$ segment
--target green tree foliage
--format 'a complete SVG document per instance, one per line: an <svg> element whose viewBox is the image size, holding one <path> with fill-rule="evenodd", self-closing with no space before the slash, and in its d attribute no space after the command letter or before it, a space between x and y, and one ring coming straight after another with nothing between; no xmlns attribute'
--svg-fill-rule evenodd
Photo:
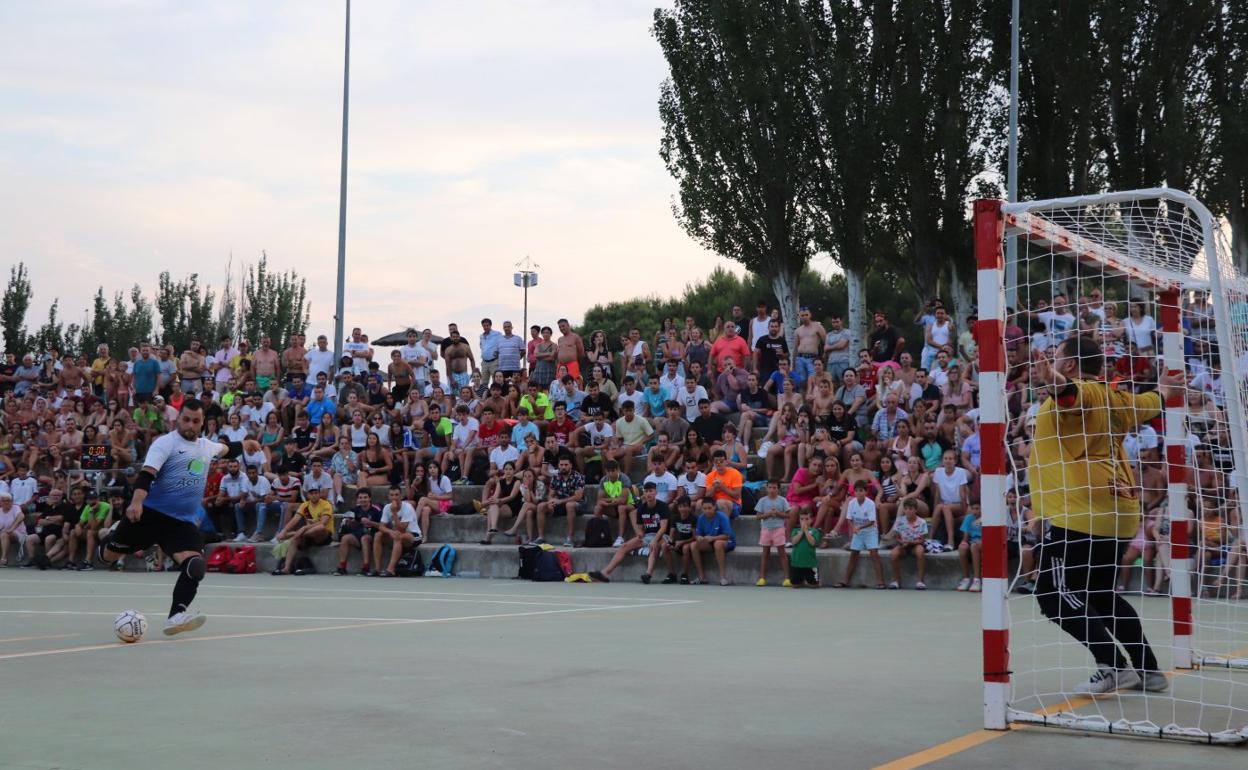
<svg viewBox="0 0 1248 770"><path fill-rule="evenodd" d="M620 336L635 326L642 331L643 337L650 338L665 318L673 318L678 328L683 327L684 319L691 317L700 328L710 331L718 317L729 318L733 305L739 305L749 316L760 299L776 305L770 298L770 283L760 275L748 274L743 278L723 268L717 268L703 281L687 284L681 296L666 298L648 296L593 306L586 313L579 333L586 337L595 330L605 331L610 346L615 347ZM813 317L826 323L834 313L844 317L846 310L846 289L844 275L837 273L825 277L808 268L800 277L799 292L811 309ZM908 325L913 313L913 304L887 273L871 273L867 280L867 293L875 302L871 309L883 310L909 340L922 340Z"/></svg>
<svg viewBox="0 0 1248 770"><path fill-rule="evenodd" d="M304 332L309 322L310 307L306 298L306 281L293 270L282 273L270 272L267 262L267 255L263 253L259 263L249 267L243 291L245 310L242 314L242 336L256 344L261 336L270 336L274 347L280 349L285 346L291 334Z"/></svg>
<svg viewBox="0 0 1248 770"><path fill-rule="evenodd" d="M767 279L792 331L799 302L799 279L812 253L812 231L800 198L810 146L805 90L810 79L809 57L802 33L798 4L774 0L723 3L700 0L677 0L672 8L655 10L653 31L669 67L670 77L661 87L659 110L663 130L659 154L680 188L674 214L691 237L721 255L737 261Z"/></svg>
<svg viewBox="0 0 1248 770"><path fill-rule="evenodd" d="M126 350L144 340L152 340L155 318L152 303L144 297L141 289L136 283L128 293L115 292L110 305L101 286L93 299L93 311L91 319L81 332L82 353L91 353L98 344L108 344L112 357L124 359Z"/></svg>
<svg viewBox="0 0 1248 770"><path fill-rule="evenodd" d="M1211 53L1208 64L1211 100L1216 110L1212 154L1212 179L1209 185L1210 201L1215 210L1227 215L1232 229L1232 253L1241 272L1248 273L1248 154L1245 150L1248 146L1248 4L1241 2L1220 2L1211 29Z"/></svg>
<svg viewBox="0 0 1248 770"><path fill-rule="evenodd" d="M19 358L30 349L31 341L28 336L25 318L33 296L33 292L24 263L20 262L10 267L10 276L0 303L0 326L3 332L5 351L13 353Z"/></svg>
<svg viewBox="0 0 1248 770"><path fill-rule="evenodd" d="M215 315L216 297L210 286L200 289L198 274L193 273L184 279L175 282L166 270L160 274L155 305L160 319L161 333L158 340L163 344L172 344L177 353L187 349L192 340L198 340L211 349L219 337Z"/></svg>

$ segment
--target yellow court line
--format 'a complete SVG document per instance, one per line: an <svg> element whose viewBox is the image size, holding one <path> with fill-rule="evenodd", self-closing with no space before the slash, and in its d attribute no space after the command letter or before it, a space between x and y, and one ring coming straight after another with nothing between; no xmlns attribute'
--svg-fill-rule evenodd
<svg viewBox="0 0 1248 770"><path fill-rule="evenodd" d="M942 743L875 767L871 770L912 770L992 741L1008 734L1014 727L1007 727L1007 730L979 730ZM1093 703L1095 699L1089 696L1080 696L1075 698L1068 698L1063 701L1033 712L1038 715L1047 716ZM1248 654L1248 646L1229 653L1228 657L1236 657ZM1180 672L1173 670L1164 673L1168 678L1172 678Z"/></svg>
<svg viewBox="0 0 1248 770"><path fill-rule="evenodd" d="M70 638L80 636L80 634L74 633L65 633L63 634L42 635L18 637L0 638L0 643L5 643L29 641Z"/></svg>

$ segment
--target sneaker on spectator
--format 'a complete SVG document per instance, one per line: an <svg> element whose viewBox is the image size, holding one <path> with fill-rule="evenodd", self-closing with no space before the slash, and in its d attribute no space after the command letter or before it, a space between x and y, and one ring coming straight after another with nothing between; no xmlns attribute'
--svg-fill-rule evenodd
<svg viewBox="0 0 1248 770"><path fill-rule="evenodd" d="M888 590L896 590L900 589L900 584L896 581L892 581L888 583Z"/></svg>
<svg viewBox="0 0 1248 770"><path fill-rule="evenodd" d="M925 591L927 588L926 584L922 581L918 581L915 586L915 590Z"/></svg>
<svg viewBox="0 0 1248 770"><path fill-rule="evenodd" d="M536 537L529 541L529 545L537 545L539 546L545 544L544 539L540 537Z"/></svg>
<svg viewBox="0 0 1248 770"><path fill-rule="evenodd" d="M650 584L652 577L649 573L643 573L640 577L641 582L644 584Z"/></svg>
<svg viewBox="0 0 1248 770"><path fill-rule="evenodd" d="M617 536L613 543L613 547L618 548L623 545L625 541L622 536Z"/></svg>
<svg viewBox="0 0 1248 770"><path fill-rule="evenodd" d="M244 533L240 531L236 535L232 542L241 543L246 541L247 537Z"/></svg>
<svg viewBox="0 0 1248 770"><path fill-rule="evenodd" d="M720 587L725 587L730 585L728 578L724 577L725 578L720 578L719 583Z"/></svg>
<svg viewBox="0 0 1248 770"><path fill-rule="evenodd" d="M124 571L124 557L121 557L109 565L110 571Z"/></svg>
<svg viewBox="0 0 1248 770"><path fill-rule="evenodd" d="M88 561L84 560L79 563L78 568L79 571L94 571L95 567Z"/></svg>
<svg viewBox="0 0 1248 770"><path fill-rule="evenodd" d="M562 545L566 548L571 548L575 546L571 538L565 538Z"/></svg>
<svg viewBox="0 0 1248 770"><path fill-rule="evenodd" d="M970 592L976 593L981 592L982 588L982 584L981 579L976 578L971 581L969 589Z"/></svg>
<svg viewBox="0 0 1248 770"><path fill-rule="evenodd" d="M782 584L782 587L787 588L792 588L792 582L790 578L785 578Z"/></svg>
<svg viewBox="0 0 1248 770"><path fill-rule="evenodd" d="M696 577L689 580L689 585L702 585L703 581L699 578Z"/></svg>
<svg viewBox="0 0 1248 770"><path fill-rule="evenodd" d="M960 592L967 592L971 584L971 578L962 578L957 585L956 590Z"/></svg>
<svg viewBox="0 0 1248 770"><path fill-rule="evenodd" d="M677 583L678 579L676 573L670 573L660 582L663 584L673 584Z"/></svg>
<svg viewBox="0 0 1248 770"><path fill-rule="evenodd" d="M272 545L278 545L279 541L277 537L275 536L267 542Z"/></svg>
<svg viewBox="0 0 1248 770"><path fill-rule="evenodd" d="M332 574L336 576L344 576L348 574L347 570L343 567L339 566L341 567L336 568Z"/></svg>
<svg viewBox="0 0 1248 770"><path fill-rule="evenodd" d="M260 532L255 532L248 540L252 543L258 543L263 542L264 538Z"/></svg>
<svg viewBox="0 0 1248 770"><path fill-rule="evenodd" d="M1092 675L1088 681L1081 683L1075 687L1074 692L1081 694L1097 695L1108 694L1120 689L1136 689L1141 683L1139 675L1132 669L1117 670L1109 667L1101 667Z"/></svg>
<svg viewBox="0 0 1248 770"><path fill-rule="evenodd" d="M755 585L758 587L765 587L767 584L766 578L761 577L757 579Z"/></svg>
<svg viewBox="0 0 1248 770"><path fill-rule="evenodd" d="M691 583L689 576L686 574L682 574L679 579L679 584L683 585L687 585Z"/></svg>
<svg viewBox="0 0 1248 770"><path fill-rule="evenodd" d="M588 573L589 577L595 582L609 583L610 579L601 572L595 570Z"/></svg>

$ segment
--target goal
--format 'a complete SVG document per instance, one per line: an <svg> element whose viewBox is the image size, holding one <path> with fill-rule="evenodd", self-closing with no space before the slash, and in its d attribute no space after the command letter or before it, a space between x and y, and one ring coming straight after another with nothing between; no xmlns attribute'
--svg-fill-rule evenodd
<svg viewBox="0 0 1248 770"><path fill-rule="evenodd" d="M984 716L987 729L1007 729L1010 723L1221 744L1248 742L1248 585L1245 581L1245 545L1248 541L1248 428L1248 280L1234 268L1221 223L1194 197L1164 188L1033 202L975 201L974 234L978 272L980 433L982 458ZM1158 390L1158 378L1183 373L1187 383L1153 420L1131 408L1101 409L1110 417L1097 423L1091 405L1054 423L1053 402L1042 381L1059 343L1072 335L1094 339L1104 355L1099 381L1107 388L1139 395ZM1052 528L1051 510L1097 512L1087 519L1113 528L1120 548L1113 586L1083 598L1060 587L1060 569L1038 575L1035 560ZM1148 689L1121 689L1093 696L1080 693L1098 667L1089 649L1056 622L1088 637L1090 626L1127 629L1130 615L1137 614L1165 679ZM1033 453L1032 434L1038 418L1057 425L1058 436L1079 424L1084 437ZM1077 559L1076 528L1065 528L1046 556ZM1139 644L1114 648L1138 667ZM1046 479L1044 496L1030 494L1038 473Z"/></svg>

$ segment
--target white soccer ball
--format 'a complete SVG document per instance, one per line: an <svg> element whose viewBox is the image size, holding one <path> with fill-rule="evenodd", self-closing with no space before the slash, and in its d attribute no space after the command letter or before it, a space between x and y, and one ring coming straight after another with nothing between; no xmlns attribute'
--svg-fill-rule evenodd
<svg viewBox="0 0 1248 770"><path fill-rule="evenodd" d="M122 642L133 643L141 640L147 631L147 622L144 615L134 610L125 610L116 617L114 627L116 635Z"/></svg>

